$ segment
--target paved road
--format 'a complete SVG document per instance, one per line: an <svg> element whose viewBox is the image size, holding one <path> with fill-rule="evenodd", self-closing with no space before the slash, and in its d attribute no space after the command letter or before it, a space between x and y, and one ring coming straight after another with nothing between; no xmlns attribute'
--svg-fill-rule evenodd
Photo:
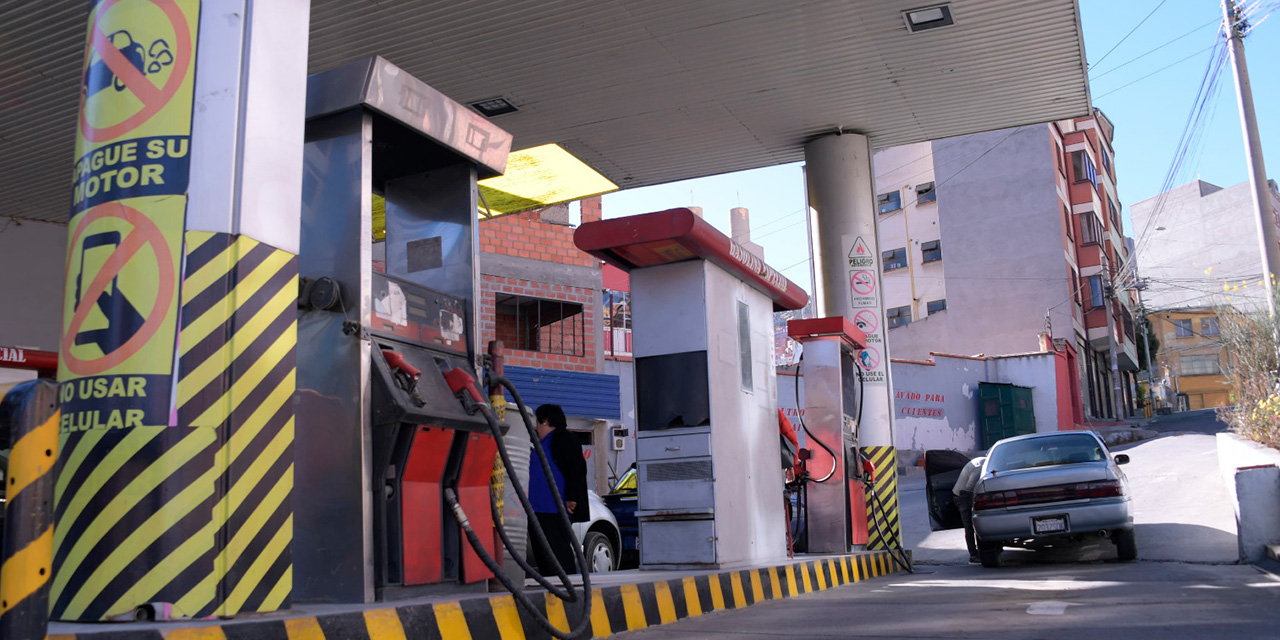
<svg viewBox="0 0 1280 640"><path fill-rule="evenodd" d="M1125 468L1133 484L1139 563L1119 563L1110 541L1097 541L1042 553L1007 549L1001 569L987 570L969 564L960 531L929 532L922 475L904 477L901 489L904 539L918 560L918 573L852 585L792 600L778 601L634 633L637 639L707 637L1041 638L1060 640L1071 638L1275 638L1280 624L1280 581L1247 565L1238 565L1233 513L1217 465L1215 437L1202 432L1166 436L1118 448L1130 455L1132 461ZM1209 430L1202 416L1178 422L1179 432Z"/></svg>
<svg viewBox="0 0 1280 640"><path fill-rule="evenodd" d="M1217 418L1217 409L1205 409L1203 410L1181 412L1165 416L1156 416L1145 428L1151 429L1163 434L1190 433L1213 434L1228 430L1228 426Z"/></svg>

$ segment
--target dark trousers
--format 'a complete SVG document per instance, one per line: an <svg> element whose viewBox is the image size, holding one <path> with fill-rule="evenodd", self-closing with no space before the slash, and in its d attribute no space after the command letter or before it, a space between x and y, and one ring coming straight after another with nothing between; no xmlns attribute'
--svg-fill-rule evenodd
<svg viewBox="0 0 1280 640"><path fill-rule="evenodd" d="M536 513L537 519L546 537L554 558L568 575L577 572L576 564L571 544L573 533L572 529L566 529L559 513ZM545 556L530 530L528 544L528 548L532 549L535 565L543 576L553 576L557 573L550 558Z"/></svg>
<svg viewBox="0 0 1280 640"><path fill-rule="evenodd" d="M965 540L970 557L976 557L978 553L976 542L976 536L973 524L973 500L974 496L973 492L966 491L962 491L960 495L955 498L955 502L960 514L965 533Z"/></svg>

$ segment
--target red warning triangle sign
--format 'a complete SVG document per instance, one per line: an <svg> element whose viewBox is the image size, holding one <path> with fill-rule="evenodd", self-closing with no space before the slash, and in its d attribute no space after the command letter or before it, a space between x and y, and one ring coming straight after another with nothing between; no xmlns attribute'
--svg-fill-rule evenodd
<svg viewBox="0 0 1280 640"><path fill-rule="evenodd" d="M867 244L860 235L855 241L848 257L850 258L859 257L870 257L872 254Z"/></svg>

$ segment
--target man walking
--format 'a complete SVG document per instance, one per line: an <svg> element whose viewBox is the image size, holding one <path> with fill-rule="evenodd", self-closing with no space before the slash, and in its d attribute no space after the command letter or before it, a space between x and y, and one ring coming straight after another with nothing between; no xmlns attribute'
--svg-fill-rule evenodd
<svg viewBox="0 0 1280 640"><path fill-rule="evenodd" d="M976 563L980 562L973 523L973 513L974 491L978 482L981 478L985 457L979 457L971 460L963 467L953 488L954 502L959 510L965 533L965 540L968 550L970 563Z"/></svg>

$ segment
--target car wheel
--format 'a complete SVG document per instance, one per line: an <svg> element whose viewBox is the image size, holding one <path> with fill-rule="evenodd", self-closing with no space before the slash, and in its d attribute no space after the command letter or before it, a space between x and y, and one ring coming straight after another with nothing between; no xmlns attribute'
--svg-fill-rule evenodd
<svg viewBox="0 0 1280 640"><path fill-rule="evenodd" d="M1113 532L1112 538L1117 548L1119 560L1126 562L1132 561L1137 559L1137 550L1135 533L1133 529L1117 530Z"/></svg>
<svg viewBox="0 0 1280 640"><path fill-rule="evenodd" d="M590 572L594 573L614 571L615 566L615 553L610 542L606 536L599 532L591 531L585 537L583 547L584 555Z"/></svg>
<svg viewBox="0 0 1280 640"><path fill-rule="evenodd" d="M1000 565L1000 557L1003 550L1002 545L978 541L979 551L979 556L981 564L984 568L998 568Z"/></svg>

